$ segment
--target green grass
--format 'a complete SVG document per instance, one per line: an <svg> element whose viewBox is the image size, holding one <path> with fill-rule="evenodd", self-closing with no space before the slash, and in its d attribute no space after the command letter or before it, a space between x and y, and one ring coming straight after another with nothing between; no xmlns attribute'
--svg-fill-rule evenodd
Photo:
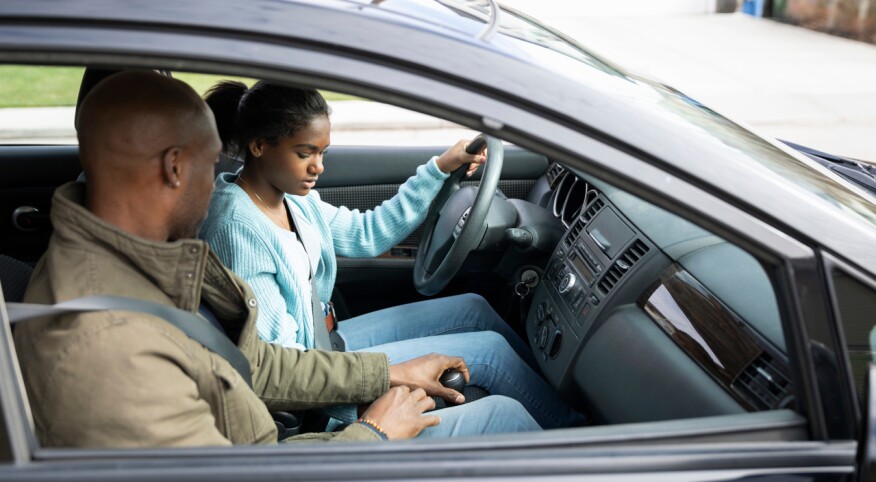
<svg viewBox="0 0 876 482"><path fill-rule="evenodd" d="M83 71L82 67L43 67L8 65L0 67L0 108L11 107L40 107L71 106L75 105ZM251 86L256 80L246 78L187 73L174 73L174 77L186 82L202 95L213 85L220 80L230 79L241 81ZM358 99L352 96L331 92L321 91L325 98L330 101Z"/></svg>

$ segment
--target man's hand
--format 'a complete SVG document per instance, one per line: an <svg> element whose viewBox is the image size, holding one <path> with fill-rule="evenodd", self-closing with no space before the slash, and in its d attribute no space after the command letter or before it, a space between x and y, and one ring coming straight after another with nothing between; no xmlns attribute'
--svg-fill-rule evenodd
<svg viewBox="0 0 876 482"><path fill-rule="evenodd" d="M485 150L477 154L469 154L464 151L469 141L465 140L460 140L441 155L436 162L439 169L445 173L450 173L465 164L470 164L466 174L469 178L477 170L479 165L486 162Z"/></svg>
<svg viewBox="0 0 876 482"><path fill-rule="evenodd" d="M441 417L434 415L423 415L424 412L435 408L435 401L421 389L411 390L405 386L398 386L391 389L371 404L360 418L370 420L381 427L389 440L406 439L414 437L427 427L438 425Z"/></svg>
<svg viewBox="0 0 876 482"><path fill-rule="evenodd" d="M469 372L465 363L462 358L436 354L433 353L410 360L406 362L390 366L390 386L406 386L412 388L422 388L429 396L438 396L452 403L460 404L465 401L464 396L455 390L442 386L438 380L445 370L453 368L459 370L468 384L470 377Z"/></svg>

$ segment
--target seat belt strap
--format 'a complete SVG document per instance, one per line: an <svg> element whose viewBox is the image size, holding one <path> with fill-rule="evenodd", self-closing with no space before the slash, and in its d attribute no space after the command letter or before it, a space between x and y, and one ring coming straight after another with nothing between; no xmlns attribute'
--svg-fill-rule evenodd
<svg viewBox="0 0 876 482"><path fill-rule="evenodd" d="M312 320L314 336L314 347L319 350L328 351L344 351L344 341L337 332L330 332L325 322L326 315L322 308L316 283L316 277L311 266L310 282L311 286ZM306 245L299 229L300 224L297 219L297 216L291 202L286 199L285 203L288 215L300 242L306 253Z"/></svg>
<svg viewBox="0 0 876 482"><path fill-rule="evenodd" d="M232 365L251 388L252 378L250 365L245 355L227 336L198 315L176 308L149 301L117 296L88 296L50 305L6 302L7 313L11 324L42 317L79 313L106 311L126 311L144 313L161 318L179 329L189 337L223 358Z"/></svg>

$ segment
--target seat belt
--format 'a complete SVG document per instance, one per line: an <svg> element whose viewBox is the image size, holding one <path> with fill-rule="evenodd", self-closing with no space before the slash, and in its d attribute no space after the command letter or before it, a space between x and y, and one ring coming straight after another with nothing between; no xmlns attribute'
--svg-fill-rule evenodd
<svg viewBox="0 0 876 482"><path fill-rule="evenodd" d="M345 351L345 342L336 331L330 333L324 321L326 317L319 298L315 275L311 273L310 277L311 291L311 297L314 338L314 347L319 350L328 351ZM284 200L291 223L295 228L295 232L302 247L307 254L307 248L301 233L297 216L291 202L287 200Z"/></svg>
<svg viewBox="0 0 876 482"><path fill-rule="evenodd" d="M227 336L203 318L190 312L153 302L120 296L88 296L50 305L11 302L6 304L9 321L13 324L35 318L68 314L107 311L126 311L144 313L161 318L179 329L189 337L223 358L230 363L251 388L252 378L250 365L245 355Z"/></svg>

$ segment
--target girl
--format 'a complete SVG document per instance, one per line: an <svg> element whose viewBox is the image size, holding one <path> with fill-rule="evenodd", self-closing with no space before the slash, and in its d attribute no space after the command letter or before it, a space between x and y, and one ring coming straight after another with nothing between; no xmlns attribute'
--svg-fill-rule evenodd
<svg viewBox="0 0 876 482"><path fill-rule="evenodd" d="M324 323L313 319L311 286L315 286L320 300L330 299L336 274L336 255L351 257L372 257L383 253L409 235L423 220L430 204L450 172L467 163L471 174L486 157L464 153L464 140L420 166L392 199L365 213L324 203L313 189L324 169L323 157L330 143L330 109L318 91L259 82L249 89L239 82L223 82L210 89L205 100L214 112L220 137L229 152L243 157L245 165L236 174L224 173L217 178L213 200L201 233L227 266L252 285L259 300L258 330L262 339L288 347L314 349L314 323ZM535 363L530 349L480 296L470 294L414 303L369 313L340 323L337 330L349 351L366 350L386 353L394 364L436 351L462 357L469 367L472 384L520 401L543 429L582 424L583 417L563 403L532 367Z"/></svg>

